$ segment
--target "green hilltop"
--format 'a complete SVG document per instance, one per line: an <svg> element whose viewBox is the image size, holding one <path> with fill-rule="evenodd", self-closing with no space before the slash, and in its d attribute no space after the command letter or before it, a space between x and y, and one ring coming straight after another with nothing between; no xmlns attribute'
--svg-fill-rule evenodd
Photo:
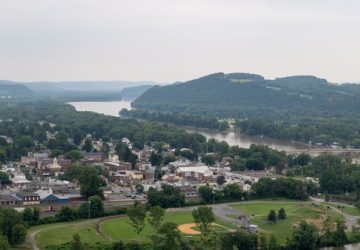
<svg viewBox="0 0 360 250"><path fill-rule="evenodd" d="M313 76L293 76L268 80L259 75L244 73L234 73L228 74L216 73L190 81L163 86L152 87L135 100L132 105L136 108L166 112L178 112L192 114L222 117L273 117L304 116L302 115L341 117L352 116L359 116L360 104L360 85L354 84L333 84L324 79Z"/></svg>

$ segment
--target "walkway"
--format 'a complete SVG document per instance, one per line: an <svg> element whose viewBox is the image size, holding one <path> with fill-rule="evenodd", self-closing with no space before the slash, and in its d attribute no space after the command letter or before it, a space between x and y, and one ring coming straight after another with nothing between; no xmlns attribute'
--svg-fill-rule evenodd
<svg viewBox="0 0 360 250"><path fill-rule="evenodd" d="M310 197L311 200L316 203L321 204L325 204L330 207L331 207L331 209L338 213L343 215L345 220L345 223L347 230L352 230L352 227L357 224L360 218L360 216L355 216L347 214L342 211L333 205L338 205L342 206L345 204L335 202L331 202L334 204L329 204L326 203L324 199L314 198L315 197Z"/></svg>

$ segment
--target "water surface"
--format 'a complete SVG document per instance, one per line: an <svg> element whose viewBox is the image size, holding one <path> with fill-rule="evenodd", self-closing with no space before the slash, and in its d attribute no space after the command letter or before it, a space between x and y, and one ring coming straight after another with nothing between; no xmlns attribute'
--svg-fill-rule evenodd
<svg viewBox="0 0 360 250"><path fill-rule="evenodd" d="M226 141L230 145L237 145L244 148L249 148L251 144L260 144L267 145L272 148L285 151L300 149L307 149L309 146L305 144L293 143L289 141L285 141L273 139L259 137L255 137L243 135L237 132L225 132L211 131L203 129L190 128L186 128L187 131L192 132L197 132L203 135L208 138L214 138L220 141ZM121 100L123 101L103 102L70 102L71 105L74 106L77 111L90 111L107 115L114 116L119 116L119 111L124 108L131 109L131 101Z"/></svg>
<svg viewBox="0 0 360 250"><path fill-rule="evenodd" d="M120 110L125 108L129 110L131 109L131 101L127 101L123 100L122 101L118 101L100 102L69 102L68 104L74 106L77 111L90 111L94 112L111 116L119 116L119 112Z"/></svg>

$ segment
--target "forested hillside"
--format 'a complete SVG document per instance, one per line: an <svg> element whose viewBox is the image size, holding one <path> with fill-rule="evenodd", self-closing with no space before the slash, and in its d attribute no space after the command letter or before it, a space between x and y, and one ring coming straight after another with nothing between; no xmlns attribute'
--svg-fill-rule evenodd
<svg viewBox="0 0 360 250"><path fill-rule="evenodd" d="M22 85L16 84L17 85L8 84L8 83L4 81L0 81L0 96L7 97L12 97L12 98L16 97L20 97L32 95L35 94L30 89Z"/></svg>
<svg viewBox="0 0 360 250"><path fill-rule="evenodd" d="M120 93L120 94L123 100L124 99L129 100L133 100L137 98L153 86L154 85L140 85L142 86L128 87L124 88Z"/></svg>
<svg viewBox="0 0 360 250"><path fill-rule="evenodd" d="M181 112L190 114L207 115L219 117L246 118L257 117L282 119L291 116L307 116L338 117L359 116L360 104L360 86L355 84L336 85L330 83L323 79L312 76L296 76L266 80L261 76L252 74L236 73L229 74L217 73L183 83L179 83L160 87L158 86L151 88L133 102L133 107L144 109L171 112Z"/></svg>

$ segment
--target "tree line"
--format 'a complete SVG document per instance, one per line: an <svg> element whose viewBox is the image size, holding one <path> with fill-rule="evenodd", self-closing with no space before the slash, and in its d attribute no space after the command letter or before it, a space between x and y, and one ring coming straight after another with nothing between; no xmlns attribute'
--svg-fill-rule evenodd
<svg viewBox="0 0 360 250"><path fill-rule="evenodd" d="M199 128L203 128L222 131L229 129L229 125L227 121L222 121L222 122L217 119L213 117L207 117L195 115L192 115L177 113L152 112L144 110L132 110L122 109L119 113L122 117L129 118L147 120L153 121L164 122L182 126L189 126Z"/></svg>

